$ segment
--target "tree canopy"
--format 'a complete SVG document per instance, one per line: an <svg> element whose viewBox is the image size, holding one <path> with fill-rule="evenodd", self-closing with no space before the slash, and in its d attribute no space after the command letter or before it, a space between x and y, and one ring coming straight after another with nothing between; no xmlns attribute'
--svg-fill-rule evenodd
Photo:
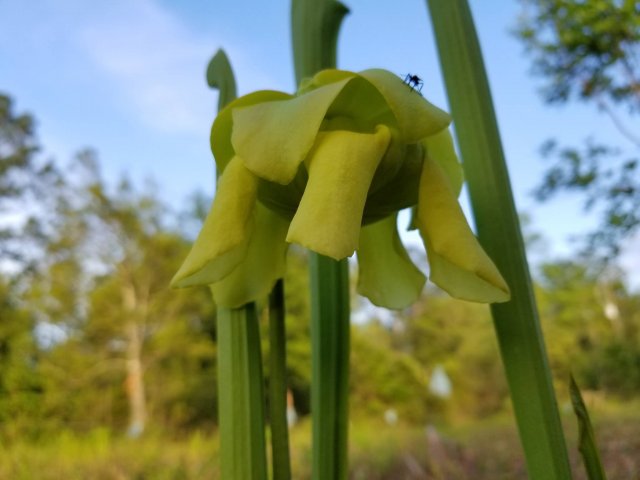
<svg viewBox="0 0 640 480"><path fill-rule="evenodd" d="M522 10L515 32L532 61L532 72L542 80L541 94L545 101L552 104L567 105L577 101L591 105L608 118L620 134L619 141L613 144L598 139L598 132L584 131L585 144L577 146L565 146L561 139L549 139L542 145L542 154L553 161L536 192L539 200L548 200L561 191L579 192L583 197L585 209L596 209L601 217L599 228L587 236L587 250L605 258L615 257L619 252L623 240L636 231L640 223L640 181L638 165L638 153L640 149L640 132L637 128L640 104L640 4L634 0L521 0Z"/></svg>

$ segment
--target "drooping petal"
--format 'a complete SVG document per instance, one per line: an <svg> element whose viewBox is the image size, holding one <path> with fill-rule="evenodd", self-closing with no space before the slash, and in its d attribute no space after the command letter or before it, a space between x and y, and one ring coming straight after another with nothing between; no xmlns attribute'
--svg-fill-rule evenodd
<svg viewBox="0 0 640 480"><path fill-rule="evenodd" d="M405 143L415 143L424 138L440 131L450 124L451 118L447 113L430 103L397 76L388 71L380 69L370 69L358 73L376 87L383 96L396 118L400 127L400 133Z"/></svg>
<svg viewBox="0 0 640 480"><path fill-rule="evenodd" d="M267 297L277 280L285 275L286 253L288 246L285 240L289 222L274 212L266 208L258 202L255 213L255 226L245 255L242 261L235 267L231 273L210 286L216 305L227 308L237 308L249 302L258 300Z"/></svg>
<svg viewBox="0 0 640 480"><path fill-rule="evenodd" d="M218 281L230 272L241 262L245 255L253 227L253 214L256 203L257 183L258 179L244 167L242 160L235 156L228 165L218 183L217 192L210 211L199 235L187 257L172 280L172 287L185 287L195 285L207 285Z"/></svg>
<svg viewBox="0 0 640 480"><path fill-rule="evenodd" d="M383 307L394 309L403 309L418 299L426 282L426 278L412 262L399 237L397 229L397 213L377 222L366 226L362 228L359 247L357 251L359 271L358 280L358 292L369 299L373 304Z"/></svg>
<svg viewBox="0 0 640 480"><path fill-rule="evenodd" d="M339 130L320 133L314 149L309 156L309 179L298 209L292 221L287 237L288 242L298 243L314 251L338 260L350 256L358 246L360 230L367 193L374 173L390 142L390 132L386 126L380 125L373 134L359 133Z"/></svg>
<svg viewBox="0 0 640 480"><path fill-rule="evenodd" d="M417 210L416 221L426 247L431 273L429 279L452 296L465 300L488 303L509 301L510 296L509 289L498 270L479 244L468 225L445 173L438 163L427 156L424 162L420 187L420 197Z"/></svg>
<svg viewBox="0 0 640 480"><path fill-rule="evenodd" d="M446 128L432 136L425 138L421 143L425 146L427 155L433 160L437 162L447 176L455 196L459 196L464 180L464 176L462 166L459 161L455 150L452 137L449 129Z"/></svg>
<svg viewBox="0 0 640 480"><path fill-rule="evenodd" d="M313 145L317 134L327 111L334 100L351 79L342 80L287 100L266 102L232 110L233 124L231 142L237 155L243 158L248 169L261 178L285 185L291 182L295 176L299 166Z"/></svg>
<svg viewBox="0 0 640 480"><path fill-rule="evenodd" d="M225 169L230 160L234 157L235 152L231 143L231 135L233 124L232 111L236 108L248 106L263 102L276 101L292 98L293 96L282 92L266 90L254 92L236 99L229 103L217 116L212 126L210 139L211 147L218 169L221 172Z"/></svg>

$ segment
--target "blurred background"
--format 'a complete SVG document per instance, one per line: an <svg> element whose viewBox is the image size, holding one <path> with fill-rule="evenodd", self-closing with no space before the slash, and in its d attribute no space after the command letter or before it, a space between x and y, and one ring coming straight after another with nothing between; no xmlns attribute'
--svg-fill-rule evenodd
<svg viewBox="0 0 640 480"><path fill-rule="evenodd" d="M79 0L0 1L0 444L0 479L217 479L215 308L206 289L168 290L168 284L198 231L215 192L213 159L209 150L209 128L216 113L217 93L207 87L203 72L217 48L225 49L233 65L240 95L257 89L294 90L288 1L120 0L98 3ZM577 430L569 401L569 374L574 375L590 408L609 478L639 478L640 464L640 180L637 166L640 149L640 2L625 0L471 0L483 51L526 243L558 399L577 478L585 478L576 453ZM404 311L379 310L353 294L353 340L351 366L351 477L355 479L510 479L527 478L488 308L455 300L428 286L421 301ZM339 67L354 70L376 67L424 78L423 96L445 109L447 105L425 2L351 0L339 41ZM309 409L310 357L306 252L291 247L286 282L290 418L295 479L309 478ZM425 254L417 237L405 234L413 258L426 269Z"/></svg>

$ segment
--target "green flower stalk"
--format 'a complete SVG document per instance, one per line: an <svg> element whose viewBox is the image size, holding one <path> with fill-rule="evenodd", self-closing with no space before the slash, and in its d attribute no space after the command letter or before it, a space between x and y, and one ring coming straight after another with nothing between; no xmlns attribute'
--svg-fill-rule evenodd
<svg viewBox="0 0 640 480"><path fill-rule="evenodd" d="M458 142L469 182L469 192L479 234L484 246L494 255L513 292L513 301L492 306L491 311L521 439L527 462L529 477L534 480L566 480L571 478L571 471L552 385L552 381L515 206L483 59L468 1L464 0L428 0L428 4L451 108L457 123Z"/></svg>
<svg viewBox="0 0 640 480"><path fill-rule="evenodd" d="M405 308L419 297L427 277L413 264L400 241L396 224L398 211L415 206L412 225L419 230L427 251L431 281L456 298L487 303L508 301L510 292L503 278L472 233L456 200L464 180L448 128L451 120L448 114L433 105L393 73L377 69L357 73L330 69L302 82L296 95L273 91L259 91L234 100L219 114L212 126L211 145L221 176L213 205L196 242L173 281L175 287L210 284L217 304L231 309L265 297L284 272L287 244L296 243L339 261L357 252L359 267L358 291L377 305L390 308Z"/></svg>

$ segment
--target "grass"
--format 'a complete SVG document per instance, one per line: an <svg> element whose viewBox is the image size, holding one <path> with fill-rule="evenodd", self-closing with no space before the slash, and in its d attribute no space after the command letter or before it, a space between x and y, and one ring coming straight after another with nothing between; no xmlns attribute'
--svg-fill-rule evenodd
<svg viewBox="0 0 640 480"><path fill-rule="evenodd" d="M5 447L0 454L0 480L57 480L61 479L124 480L134 479L167 480L217 479L218 448L216 437L195 434L184 440L172 440L149 436L139 439L132 439L111 435L107 430L96 430L87 435L77 436L66 431L55 437L39 443L21 443Z"/></svg>
<svg viewBox="0 0 640 480"><path fill-rule="evenodd" d="M380 422L354 422L351 427L350 458L350 479L355 480L512 480L527 479L524 462L512 422L504 416L461 426L439 429L402 425L390 426ZM0 480L57 480L61 478L72 480L218 480L218 446L216 435L195 434L183 439L168 439L161 435L151 434L135 440L112 434L105 430L96 430L82 437L65 431L45 442L4 445L0 453ZM608 403L591 411L609 480L640 480L640 408L635 404L612 406ZM299 480L310 479L310 424L304 420L291 431L293 478ZM568 412L563 415L575 480L586 480L576 449L577 430L573 416Z"/></svg>

